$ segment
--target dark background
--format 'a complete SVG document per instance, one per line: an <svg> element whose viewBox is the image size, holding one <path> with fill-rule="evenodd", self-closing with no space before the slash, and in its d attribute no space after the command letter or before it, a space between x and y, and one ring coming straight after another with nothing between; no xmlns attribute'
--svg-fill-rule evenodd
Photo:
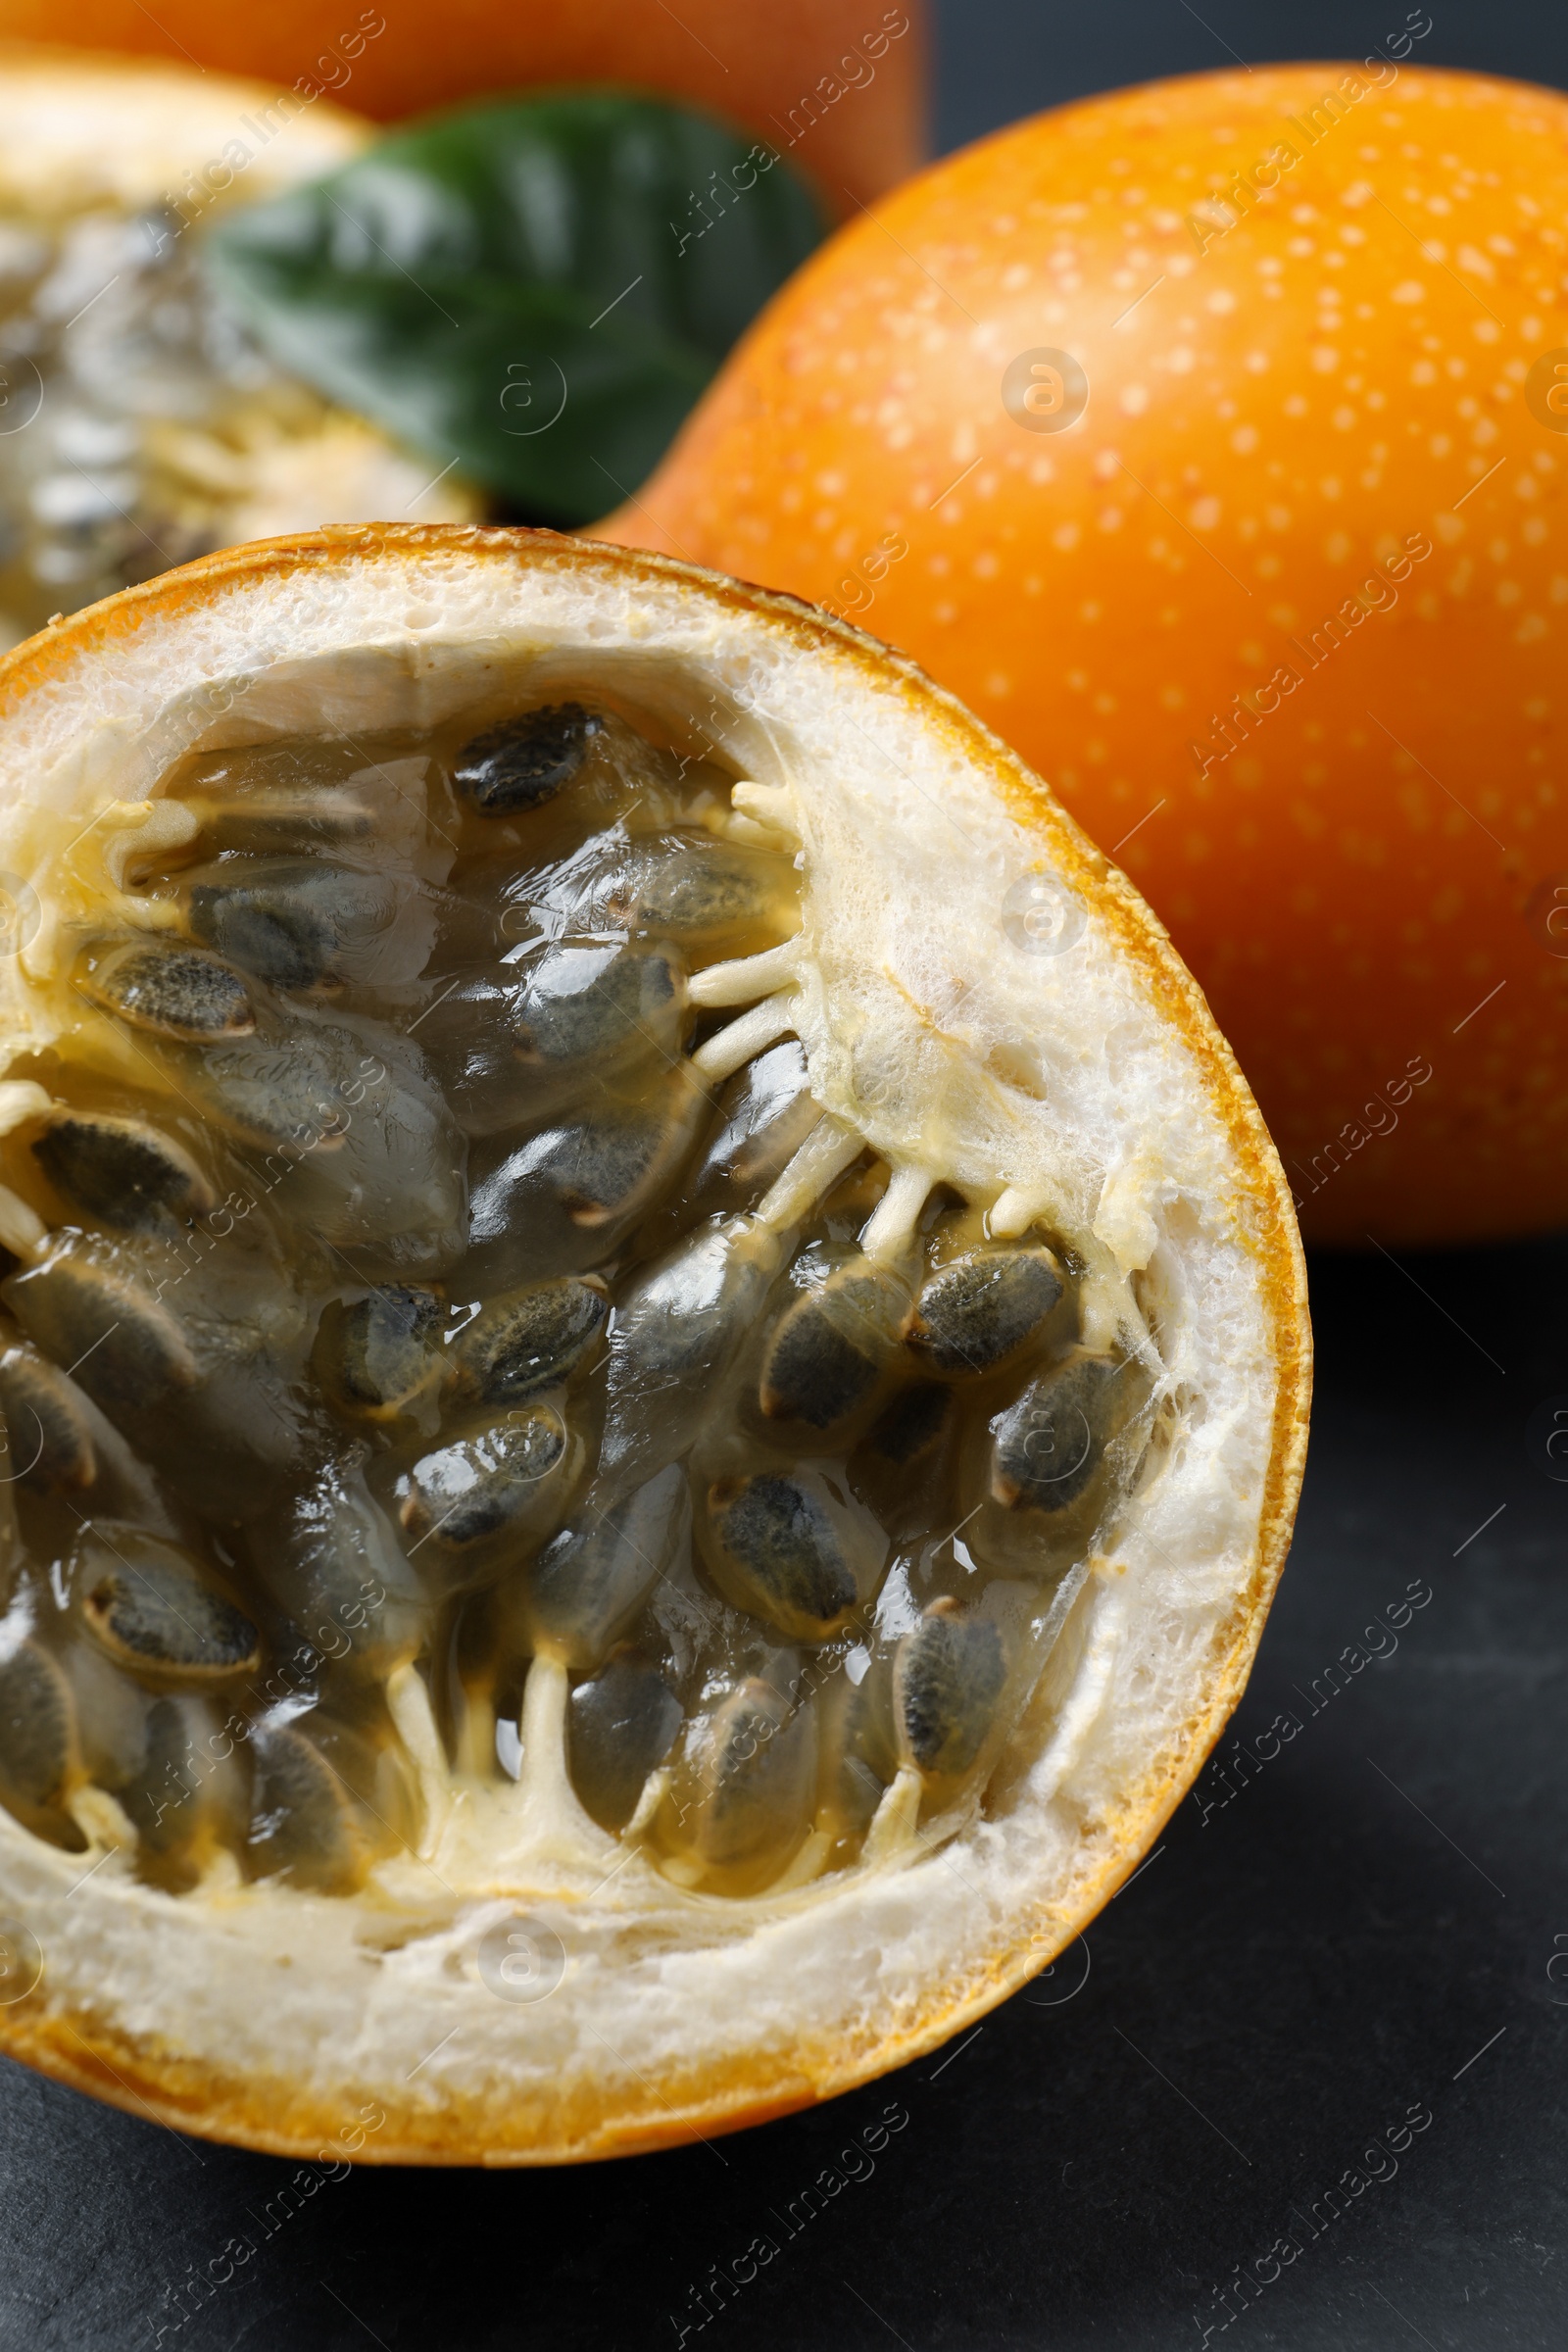
<svg viewBox="0 0 1568 2352"><path fill-rule="evenodd" d="M940 153L1022 116L1105 88L1161 76L1244 64L1361 56L1372 46L1430 18L1433 29L1411 49L1411 62L1505 74L1568 87L1568 11L1559 0L930 0L937 24L935 143Z"/></svg>
<svg viewBox="0 0 1568 2352"><path fill-rule="evenodd" d="M1222 1748L1250 1747L1282 1709L1303 1728L1232 1797L1211 1766L1137 1880L1079 1946L974 2036L825 2109L716 2145L556 2176L355 2172L263 2241L257 2216L294 2168L186 2140L0 2064L0 2344L347 2352L746 2344L753 2352L1149 2352L1212 2342L1294 2352L1557 2348L1568 2334L1568 1484L1552 1483L1532 1416L1568 1398L1568 1243L1440 1257L1320 1259L1312 1270L1321 1361L1311 1459L1294 1555L1249 1692ZM1358 52L1404 22L1403 0L950 0L940 11L937 137L941 147L1090 90L1226 62ZM1435 0L1421 60L1568 83L1568 9ZM710 2325L689 2299L826 2168L858 2175ZM1414 1584L1432 1597L1334 1697L1323 1671ZM1326 2228L1312 2205L1413 2109L1431 2115ZM194 2319L165 2299L240 2230L260 2251ZM1231 2326L1214 2301L1287 2230L1304 2250ZM890 2106L906 2119L873 2160L853 2151Z"/></svg>

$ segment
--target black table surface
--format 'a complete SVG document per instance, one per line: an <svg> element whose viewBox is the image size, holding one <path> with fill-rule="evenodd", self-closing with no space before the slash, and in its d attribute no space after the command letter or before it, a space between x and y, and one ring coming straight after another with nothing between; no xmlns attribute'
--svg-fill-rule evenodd
<svg viewBox="0 0 1568 2352"><path fill-rule="evenodd" d="M292 2352L664 2345L730 2340L773 2352L1020 2346L1053 2352L1226 2343L1305 2347L1557 2347L1568 2330L1568 2188L1563 2054L1568 2044L1568 1798L1562 1757L1568 1660L1568 1485L1553 1480L1539 1408L1567 1398L1568 1243L1462 1254L1320 1261L1313 1270L1321 1376L1300 1531L1251 1684L1227 1737L1143 1871L1049 1975L932 2059L821 2109L715 2144L555 2175L354 2172L284 2198L298 2167L187 2139L5 2066L0 2085L0 2342L24 2346L277 2347Z"/></svg>
<svg viewBox="0 0 1568 2352"><path fill-rule="evenodd" d="M1486 2352L1568 2341L1568 1808L1563 1733L1568 1673L1568 1493L1544 1443L1554 1403L1568 1404L1568 1243L1459 1254L1320 1260L1312 1271L1321 1372L1298 1537L1250 1690L1221 1748L1140 1875L1052 1972L936 2057L823 2109L709 2146L564 2174L352 2173L287 2196L297 2167L190 2140L0 2064L0 2345L265 2352L475 2352L747 2342L755 2352L941 2352L948 2347L1126 2352L1233 2343L1299 2352ZM954 0L940 21L938 138L946 146L1036 106L1134 77L1256 58L1346 53L1406 14L1274 0L1116 0L1113 10ZM1568 12L1437 1L1423 58L1568 82Z"/></svg>

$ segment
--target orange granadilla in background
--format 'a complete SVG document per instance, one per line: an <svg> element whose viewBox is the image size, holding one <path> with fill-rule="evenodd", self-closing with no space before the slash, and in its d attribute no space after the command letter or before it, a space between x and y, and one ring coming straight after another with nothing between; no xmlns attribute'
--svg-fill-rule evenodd
<svg viewBox="0 0 1568 2352"><path fill-rule="evenodd" d="M1568 1217L1568 100L1543 90L1378 56L1366 60L1198 76L1102 97L1018 125L935 168L844 230L762 316L648 488L604 529L829 604L915 655L1033 762L1162 914L1235 1046L1277 1138L1310 1236L1333 1242L1437 1243L1536 1229Z"/></svg>
<svg viewBox="0 0 1568 2352"><path fill-rule="evenodd" d="M641 0L569 0L569 6L517 6L507 0L409 0L384 8L350 0L255 0L241 9L214 9L208 0L163 0L154 14L134 0L77 0L66 19L44 0L0 0L0 36L158 55L292 85L304 78L373 118L397 119L488 91L560 83L614 81L708 106L793 155L842 215L915 170L925 151L925 44L923 0L792 0L783 8L759 0L683 0L678 13Z"/></svg>

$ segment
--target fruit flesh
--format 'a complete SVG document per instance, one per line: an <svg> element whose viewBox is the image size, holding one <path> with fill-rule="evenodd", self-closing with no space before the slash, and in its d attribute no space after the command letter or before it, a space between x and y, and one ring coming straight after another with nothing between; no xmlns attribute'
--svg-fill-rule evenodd
<svg viewBox="0 0 1568 2352"><path fill-rule="evenodd" d="M174 1889L238 1874L345 1892L417 1832L430 1796L413 1722L422 1709L454 1774L500 1781L517 1700L566 1677L565 1757L588 1816L637 1843L675 1886L741 1897L873 1857L900 1823L979 1797L1096 1543L1149 1443L1136 1366L1080 1350L1071 1237L992 1234L985 1209L944 1190L873 1247L889 1172L814 1111L800 1056L770 1041L736 1067L725 1044L735 957L773 956L801 920L792 850L733 808L729 772L674 752L579 688L593 724L563 724L561 699L380 739L319 737L186 760L162 784L188 819L180 852L152 852L67 925L50 1044L11 1067L37 1090L0 1144L0 1177L41 1237L0 1291L16 1328L0 1371L13 1449L26 1461L7 1551L7 1639L29 1659L1 1759L18 1819L66 1844L118 1802L144 1873ZM677 1024L579 1022L563 1075L540 1070L537 1002L508 992L516 969L596 951L686 971ZM1069 1503L1013 1475L1007 1435L1039 1386L1085 1360L1121 1383L1127 1409L1096 1426ZM193 1176L145 1214L147 1136ZM126 1723L112 1753L73 1744L70 1706ZM84 1161L37 1151L70 1118L110 1142ZM493 1008L487 1024L438 1025L460 987ZM499 772L546 781L519 797L474 789Z"/></svg>
<svg viewBox="0 0 1568 2352"><path fill-rule="evenodd" d="M63 221L0 214L0 332L12 386L6 433L0 435L0 638L12 646L51 617L216 548L277 525L272 496L287 513L289 458L330 427L338 434L335 485L300 486L307 498L352 496L352 471L376 456L417 500L419 477L308 388L279 372L213 301L201 277L194 237L176 212L154 205L139 214L96 210ZM394 484L384 471L372 494L388 497Z"/></svg>
<svg viewBox="0 0 1568 2352"><path fill-rule="evenodd" d="M949 1184L1020 1232L1049 1205L1062 1235L1109 1236L1077 1288L1088 1338L1159 1336L1158 1469L1116 1515L978 1815L926 1823L894 1861L731 1905L689 1894L579 1815L565 1775L537 1787L568 1675L536 1656L522 1690L521 1779L459 1785L442 1806L443 1762L417 1853L377 1865L365 1900L332 1902L263 1882L172 1904L103 1838L84 1861L0 1817L10 1902L48 1940L50 2008L5 2012L6 2049L87 2090L111 2083L185 2128L309 2156L374 2094L389 2116L368 2152L388 2161L550 2162L626 2152L763 2119L909 2060L983 2015L1087 1923L1145 1851L1236 1702L1277 1577L1300 1468L1307 1333L1290 1208L1261 1124L1196 990L1142 906L1004 748L902 662L784 600L639 558L521 533L333 533L224 557L65 624L6 663L13 868L29 876L42 905L20 973L52 990L66 979L60 923L185 839L178 808L140 800L176 750L293 734L320 711L346 730L431 723L514 682L519 700L564 690L568 662L724 746L738 805L804 854L802 931L739 988L735 965L695 976L698 995L743 1011L710 1043L715 1084L777 1037L782 990L828 1107L809 1195L797 1172L786 1189L797 1213L844 1169L856 1135L887 1154L895 1173L871 1220L882 1237ZM571 1904L566 1973L522 2021L484 1973L495 1892L528 1908ZM997 877L1045 868L1083 909L1085 950L1051 978L998 927ZM131 654L133 753L101 786L57 759L80 745ZM711 696L779 678L768 649L789 654L788 708L765 732ZM966 983L961 1038L928 1049L891 1096L889 1040L927 1038ZM971 857L953 855L950 789L936 805L927 746L963 797ZM672 1936L693 1970L672 2043L665 1986ZM0 1236L24 1255L36 1246L20 1203L0 1202ZM848 1027L878 1042L878 1067L836 1060ZM427 1752L396 1672L388 1691L415 1754ZM915 952L926 941L953 976L934 997ZM18 989L35 1044L61 1016ZM991 1040L1004 1056L1000 1090L976 1066ZM1032 1039L1037 1092L1020 1093L1022 1044ZM1092 1226L1100 1167L1121 1166ZM104 2002L105 1934L116 1974Z"/></svg>

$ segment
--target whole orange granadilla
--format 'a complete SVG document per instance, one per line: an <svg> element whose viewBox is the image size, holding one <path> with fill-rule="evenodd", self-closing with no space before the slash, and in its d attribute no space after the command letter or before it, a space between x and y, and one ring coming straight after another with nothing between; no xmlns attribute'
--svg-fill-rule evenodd
<svg viewBox="0 0 1568 2352"><path fill-rule="evenodd" d="M1339 1242L1445 1242L1541 1228L1568 1218L1568 781L1563 725L1568 616L1568 100L1544 90L1377 56L1366 60L1198 76L1098 98L1013 127L928 172L836 237L760 318L640 500L602 527L832 605L915 655L1034 762L1161 912L1236 1048L1279 1142L1310 1237Z"/></svg>
<svg viewBox="0 0 1568 2352"><path fill-rule="evenodd" d="M0 37L158 55L292 85L307 81L374 119L399 119L483 92L553 83L607 81L631 84L708 106L793 155L842 215L913 171L925 155L925 44L923 0L793 0L783 8L756 0L683 0L678 13L644 0L574 0L549 8L510 0L403 0L384 9L355 0L255 0L241 9L214 9L208 0L162 0L154 12L134 0L78 0L65 17L45 0L0 0Z"/></svg>

